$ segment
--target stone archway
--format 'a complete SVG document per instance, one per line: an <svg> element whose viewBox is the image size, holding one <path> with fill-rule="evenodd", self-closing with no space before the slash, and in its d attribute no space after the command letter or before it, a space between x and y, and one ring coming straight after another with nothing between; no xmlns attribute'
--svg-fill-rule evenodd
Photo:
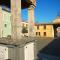
<svg viewBox="0 0 60 60"><path fill-rule="evenodd" d="M60 26L58 27L57 28L57 36L60 37Z"/></svg>
<svg viewBox="0 0 60 60"><path fill-rule="evenodd" d="M55 24L53 25L54 31L54 37L59 37L60 35L60 24Z"/></svg>

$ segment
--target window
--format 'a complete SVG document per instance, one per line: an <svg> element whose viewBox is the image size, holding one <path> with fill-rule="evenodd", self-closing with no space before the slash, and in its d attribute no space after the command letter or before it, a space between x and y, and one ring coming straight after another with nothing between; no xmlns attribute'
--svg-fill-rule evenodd
<svg viewBox="0 0 60 60"><path fill-rule="evenodd" d="M39 26L37 26L37 29L39 29Z"/></svg>
<svg viewBox="0 0 60 60"><path fill-rule="evenodd" d="M39 35L40 37L40 33L39 31Z"/></svg>
<svg viewBox="0 0 60 60"><path fill-rule="evenodd" d="M36 32L36 35L40 36L40 32Z"/></svg>
<svg viewBox="0 0 60 60"><path fill-rule="evenodd" d="M44 32L44 36L46 36L46 32Z"/></svg>
<svg viewBox="0 0 60 60"><path fill-rule="evenodd" d="M7 24L3 25L6 27L7 27Z"/></svg>
<svg viewBox="0 0 60 60"><path fill-rule="evenodd" d="M38 32L36 32L36 35L38 35Z"/></svg>
<svg viewBox="0 0 60 60"><path fill-rule="evenodd" d="M46 25L44 25L44 29L46 29Z"/></svg>

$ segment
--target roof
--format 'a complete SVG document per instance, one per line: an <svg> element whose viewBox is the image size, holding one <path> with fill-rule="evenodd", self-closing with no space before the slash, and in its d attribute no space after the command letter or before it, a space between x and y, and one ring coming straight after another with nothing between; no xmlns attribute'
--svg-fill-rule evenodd
<svg viewBox="0 0 60 60"><path fill-rule="evenodd" d="M2 10L3 10L10 13L11 12L10 9L4 6L3 5Z"/></svg>
<svg viewBox="0 0 60 60"><path fill-rule="evenodd" d="M59 16L52 22L55 23L60 23L60 16Z"/></svg>
<svg viewBox="0 0 60 60"><path fill-rule="evenodd" d="M53 23L35 23L36 26L41 25L53 25Z"/></svg>
<svg viewBox="0 0 60 60"><path fill-rule="evenodd" d="M53 39L53 41L51 42L41 50L39 51L38 56L41 56L41 54L44 54L54 56L60 57L60 37L56 37L58 38ZM43 55L43 56L44 56L45 55Z"/></svg>
<svg viewBox="0 0 60 60"><path fill-rule="evenodd" d="M55 24L60 25L60 23L56 23L50 22L52 23L35 23L36 26L41 25L57 25Z"/></svg>

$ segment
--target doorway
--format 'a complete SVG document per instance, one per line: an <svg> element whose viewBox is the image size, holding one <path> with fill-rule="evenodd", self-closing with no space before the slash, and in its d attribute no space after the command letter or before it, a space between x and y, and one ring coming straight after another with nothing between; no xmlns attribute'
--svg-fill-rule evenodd
<svg viewBox="0 0 60 60"><path fill-rule="evenodd" d="M57 37L60 37L60 27L57 27Z"/></svg>
<svg viewBox="0 0 60 60"><path fill-rule="evenodd" d="M54 29L54 37L59 37L60 35L60 24L55 24L53 25Z"/></svg>

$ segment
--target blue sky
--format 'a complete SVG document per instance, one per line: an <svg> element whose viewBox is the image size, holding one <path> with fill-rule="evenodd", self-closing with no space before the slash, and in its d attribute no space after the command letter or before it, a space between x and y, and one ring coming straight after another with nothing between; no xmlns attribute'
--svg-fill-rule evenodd
<svg viewBox="0 0 60 60"><path fill-rule="evenodd" d="M52 22L57 16L60 12L60 0L37 0L37 3L35 9L35 14L34 12L35 16L35 22L40 23L45 23ZM23 9L25 10L22 10L22 20L28 20L28 14L27 9Z"/></svg>

